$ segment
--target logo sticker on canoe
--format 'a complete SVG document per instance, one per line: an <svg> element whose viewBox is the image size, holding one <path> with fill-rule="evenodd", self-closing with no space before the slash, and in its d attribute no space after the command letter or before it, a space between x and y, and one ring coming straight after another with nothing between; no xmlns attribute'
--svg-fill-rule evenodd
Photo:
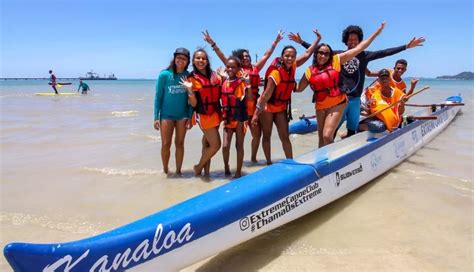
<svg viewBox="0 0 474 272"><path fill-rule="evenodd" d="M363 168L361 163L359 163L359 167L356 168L350 171L348 171L341 174L338 170L335 174L336 180L336 187L339 187L340 183L344 180L360 173L363 172Z"/></svg>
<svg viewBox="0 0 474 272"><path fill-rule="evenodd" d="M376 153L372 153L370 157L371 162L370 160L372 170L377 170L382 163L382 157L381 155Z"/></svg>
<svg viewBox="0 0 474 272"><path fill-rule="evenodd" d="M276 220L295 209L304 204L318 195L322 192L322 190L317 182L314 182L286 197L261 210L258 212L248 216L240 219L239 224L241 231L244 231L250 228L250 231L253 232Z"/></svg>
<svg viewBox="0 0 474 272"><path fill-rule="evenodd" d="M438 115L436 120L429 121L422 124L421 127L421 133L422 137L423 137L428 134L433 130L442 124L447 120L448 120L448 114L446 111Z"/></svg>

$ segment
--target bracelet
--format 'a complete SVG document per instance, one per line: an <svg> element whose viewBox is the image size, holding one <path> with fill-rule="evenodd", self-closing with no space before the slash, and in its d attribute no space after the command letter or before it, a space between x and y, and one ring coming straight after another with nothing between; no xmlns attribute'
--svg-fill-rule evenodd
<svg viewBox="0 0 474 272"><path fill-rule="evenodd" d="M215 47L216 46L216 42L214 42L211 46L211 47Z"/></svg>
<svg viewBox="0 0 474 272"><path fill-rule="evenodd" d="M263 111L263 106L261 104L257 103L256 105L256 109L259 111Z"/></svg>

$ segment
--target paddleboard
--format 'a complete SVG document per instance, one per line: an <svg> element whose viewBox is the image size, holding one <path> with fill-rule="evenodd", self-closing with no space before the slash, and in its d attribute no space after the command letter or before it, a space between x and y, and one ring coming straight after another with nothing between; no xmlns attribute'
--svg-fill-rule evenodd
<svg viewBox="0 0 474 272"><path fill-rule="evenodd" d="M56 84L63 85L70 85L73 83L67 82L56 82ZM52 85L52 83L47 83L50 85Z"/></svg>
<svg viewBox="0 0 474 272"><path fill-rule="evenodd" d="M79 93L66 92L62 92L58 94L56 94L53 92L46 92L44 93L35 93L36 96L70 96L79 95Z"/></svg>

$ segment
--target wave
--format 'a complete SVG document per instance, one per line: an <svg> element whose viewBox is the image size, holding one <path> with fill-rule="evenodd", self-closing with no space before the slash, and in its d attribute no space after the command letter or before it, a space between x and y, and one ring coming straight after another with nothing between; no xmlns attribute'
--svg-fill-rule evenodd
<svg viewBox="0 0 474 272"><path fill-rule="evenodd" d="M415 179L420 179L425 178L428 176L436 177L436 179L430 178L428 179L432 182L436 182L450 187L458 191L461 196L471 198L474 191L471 187L473 182L473 180L462 178L458 178L450 176L440 174L427 171L404 170L404 172L409 173L415 176ZM454 179L456 181L462 183L457 183L450 181L450 179Z"/></svg>
<svg viewBox="0 0 474 272"><path fill-rule="evenodd" d="M82 234L95 235L103 231L101 226L95 223L85 221L78 218L70 217L65 220L67 221L59 221L54 219L47 216L41 216L29 214L8 212L0 212L0 222L5 223L9 223L14 226L39 226L44 228L78 234Z"/></svg>
<svg viewBox="0 0 474 272"><path fill-rule="evenodd" d="M416 178L421 178L425 176L425 175L429 175L445 179L455 179L462 182L467 183L472 183L473 181L473 180L462 178L458 178L437 173L426 171L418 171L406 169L405 172L412 174L416 176Z"/></svg>
<svg viewBox="0 0 474 272"><path fill-rule="evenodd" d="M100 173L103 174L111 176L125 176L129 177L141 175L152 175L161 174L162 172L157 170L147 169L127 169L107 168L109 167L101 168L96 168L84 167L83 169L87 171Z"/></svg>
<svg viewBox="0 0 474 272"><path fill-rule="evenodd" d="M110 113L116 117L127 117L138 116L138 113L140 112L133 110L129 111L114 111Z"/></svg>
<svg viewBox="0 0 474 272"><path fill-rule="evenodd" d="M151 140L155 142L160 142L161 140L161 136L151 135L142 134L134 133L130 133L131 136L141 137Z"/></svg>

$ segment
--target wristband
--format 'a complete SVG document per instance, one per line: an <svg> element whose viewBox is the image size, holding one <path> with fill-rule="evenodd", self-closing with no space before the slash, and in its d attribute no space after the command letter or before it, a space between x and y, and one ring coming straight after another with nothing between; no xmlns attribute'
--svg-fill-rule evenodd
<svg viewBox="0 0 474 272"><path fill-rule="evenodd" d="M212 48L216 46L216 45L215 41L211 46Z"/></svg>

